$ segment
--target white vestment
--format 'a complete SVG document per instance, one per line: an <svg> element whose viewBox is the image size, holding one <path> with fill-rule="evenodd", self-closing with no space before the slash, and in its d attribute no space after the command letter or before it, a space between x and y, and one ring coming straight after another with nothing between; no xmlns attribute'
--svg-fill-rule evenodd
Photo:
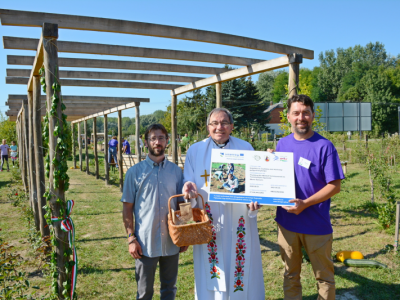
<svg viewBox="0 0 400 300"><path fill-rule="evenodd" d="M193 145L189 148L186 158L184 170L184 182L190 181L195 183L199 193L203 196L209 215L214 227L213 238L209 244L193 246L196 300L257 300L265 299L265 294L259 238L258 234L256 212L250 212L246 204L239 204L212 202L208 202L208 189L205 183L207 178L207 186L210 185L212 175L208 177L204 177L205 172L210 173L211 149L219 149L212 139L208 138ZM254 150L250 144L234 137L230 137L229 142L223 149L244 150ZM197 206L202 207L200 198L198 198Z"/></svg>

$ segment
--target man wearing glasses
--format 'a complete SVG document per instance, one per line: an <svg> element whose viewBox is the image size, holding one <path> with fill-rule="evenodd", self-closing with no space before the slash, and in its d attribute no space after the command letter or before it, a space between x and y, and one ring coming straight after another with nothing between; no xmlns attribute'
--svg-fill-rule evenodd
<svg viewBox="0 0 400 300"><path fill-rule="evenodd" d="M195 295L198 300L214 300L218 299L241 300L249 299L254 300L265 299L265 295L259 239L257 227L257 211L259 207L257 202L250 205L212 202L206 202L206 209L214 228L212 240L207 244L193 246L194 267L195 275ZM209 113L207 120L207 128L210 134L208 138L192 145L189 149L186 158L184 169L184 183L183 192L186 198L194 198L199 193L203 196L204 200L208 201L208 187L211 179L203 176L210 171L211 155L211 149L254 150L250 144L237 138L230 136L233 129L233 118L229 110L222 108L216 108ZM241 246L245 257L237 255L236 248ZM242 244L237 245L239 238ZM237 260L241 260L240 265Z"/></svg>
<svg viewBox="0 0 400 300"><path fill-rule="evenodd" d="M129 254L135 259L136 269L135 274L137 285L137 299L152 299L154 292L153 288L156 269L158 262L160 267L160 279L161 285L160 289L161 299L166 300L175 299L178 268L179 252L187 251L187 247L180 248L173 244L168 232L167 222L168 208L168 200L170 196L180 194L182 190L182 171L178 166L166 160L164 152L168 141L168 133L162 124L153 124L148 127L145 133L145 144L150 151L145 160L133 166L127 171L124 186L121 202L123 202L123 221L127 233ZM172 208L176 210L176 201L171 203ZM133 226L133 214L135 218L135 226Z"/></svg>

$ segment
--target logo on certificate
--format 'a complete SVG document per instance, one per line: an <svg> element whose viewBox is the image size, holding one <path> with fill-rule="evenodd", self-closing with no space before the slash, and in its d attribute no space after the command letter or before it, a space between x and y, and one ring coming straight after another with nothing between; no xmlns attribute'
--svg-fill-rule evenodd
<svg viewBox="0 0 400 300"><path fill-rule="evenodd" d="M266 156L265 159L266 162L269 162L270 160L269 156Z"/></svg>
<svg viewBox="0 0 400 300"><path fill-rule="evenodd" d="M285 162L289 161L288 160L288 158L284 156L282 157L280 157L280 161Z"/></svg>
<svg viewBox="0 0 400 300"><path fill-rule="evenodd" d="M254 159L257 161L258 161L262 158L258 155L254 155Z"/></svg>
<svg viewBox="0 0 400 300"><path fill-rule="evenodd" d="M220 156L223 157L224 157L224 153L220 153Z"/></svg>

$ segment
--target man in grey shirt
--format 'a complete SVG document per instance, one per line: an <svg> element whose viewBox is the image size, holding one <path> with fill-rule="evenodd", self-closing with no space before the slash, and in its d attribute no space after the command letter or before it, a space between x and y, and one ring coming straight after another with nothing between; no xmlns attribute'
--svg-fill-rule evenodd
<svg viewBox="0 0 400 300"><path fill-rule="evenodd" d="M223 187L233 193L235 193L237 191L238 187L238 181L237 177L236 177L232 174L228 174L228 178L227 180L223 185Z"/></svg>
<svg viewBox="0 0 400 300"><path fill-rule="evenodd" d="M128 237L129 253L136 261L137 299L145 300L152 299L154 292L153 288L156 269L158 262L160 266L161 300L175 300L178 269L179 253L186 251L187 247L180 248L173 244L168 232L167 218L168 212L168 197L182 193L182 170L176 165L167 160L164 153L168 140L168 133L162 124L153 124L148 127L145 133L145 143L149 150L149 153L145 160L131 167L126 174L122 198L123 206L123 220ZM171 205L176 211L176 197ZM135 226L133 226L133 214L135 218Z"/></svg>

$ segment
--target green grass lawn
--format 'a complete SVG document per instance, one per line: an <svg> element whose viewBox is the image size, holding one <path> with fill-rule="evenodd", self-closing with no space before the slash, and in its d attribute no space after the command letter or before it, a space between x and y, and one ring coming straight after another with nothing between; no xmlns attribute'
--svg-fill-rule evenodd
<svg viewBox="0 0 400 300"><path fill-rule="evenodd" d="M104 182L104 165L100 169L100 181L80 170L68 170L71 185L66 198L75 200L75 206L72 215L76 229L76 242L79 260L77 292L80 299L135 299L136 285L134 278L134 261L129 255L121 213L123 205L119 202L121 195L118 185L118 172L112 174L112 185L106 186ZM376 223L378 216L368 211L370 192L368 174L361 165L351 164L348 168L347 179L342 188L342 192L333 198L331 211L334 234L333 255L339 250L357 250L362 252L366 258L376 260L389 266L389 269L352 268L335 261L336 287L339 295L349 291L360 299L400 299L400 256L386 250L385 246L394 242L393 228L383 232ZM16 251L26 259L27 264L22 267L28 272L31 283L41 286L40 294L47 290L50 280L38 272L39 265L35 259L35 255L27 239L26 225L21 218L21 209L11 205L7 195L11 181L11 173L0 172L0 225L2 237L7 241L16 246ZM284 267L280 258L277 242L277 227L274 219L275 207L263 206L259 212L258 221L266 294L265 299L283 299L282 284ZM194 280L192 248L180 256L177 299L194 299ZM303 263L302 272L303 296L306 300L317 299L316 286L310 263ZM399 190L400 184L400 176L397 172L393 185ZM159 282L157 278L155 286L155 299L159 299ZM90 166L90 170L94 172L94 166ZM400 198L398 191L396 199Z"/></svg>

